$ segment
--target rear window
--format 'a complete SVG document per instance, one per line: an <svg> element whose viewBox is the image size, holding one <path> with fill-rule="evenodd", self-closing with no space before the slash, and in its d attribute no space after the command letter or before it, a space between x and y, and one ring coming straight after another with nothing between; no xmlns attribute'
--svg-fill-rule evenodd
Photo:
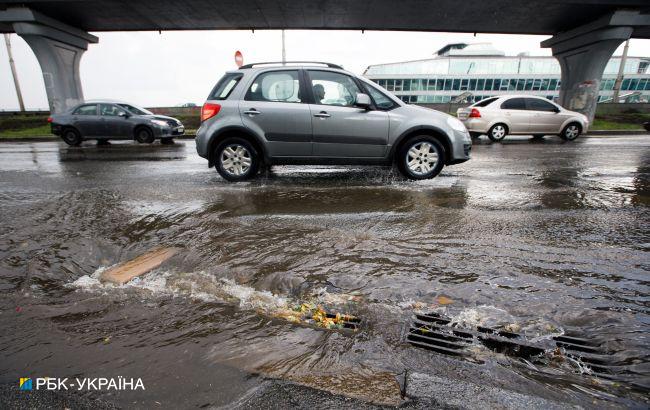
<svg viewBox="0 0 650 410"><path fill-rule="evenodd" d="M512 98L505 101L501 104L501 108L504 109L521 110L525 110L526 108L525 102L524 98Z"/></svg>
<svg viewBox="0 0 650 410"><path fill-rule="evenodd" d="M214 88L211 94L208 99L211 100L226 100L242 77L242 74L238 73L229 73L222 77Z"/></svg>
<svg viewBox="0 0 650 410"><path fill-rule="evenodd" d="M498 99L498 97L491 97L493 98L488 98L480 101L472 105L472 107L484 107L488 105Z"/></svg>

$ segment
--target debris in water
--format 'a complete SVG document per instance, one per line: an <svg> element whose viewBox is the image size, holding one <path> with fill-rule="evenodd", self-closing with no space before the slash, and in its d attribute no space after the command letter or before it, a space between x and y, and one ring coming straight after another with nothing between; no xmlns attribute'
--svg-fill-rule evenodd
<svg viewBox="0 0 650 410"><path fill-rule="evenodd" d="M437 303L440 305L445 305L452 304L453 302L453 300L447 297L443 296L439 296L437 299Z"/></svg>
<svg viewBox="0 0 650 410"><path fill-rule="evenodd" d="M129 261L120 264L101 273L101 280L121 285L136 277L144 274L160 266L162 263L170 258L178 252L178 248L157 248L153 250L137 257Z"/></svg>

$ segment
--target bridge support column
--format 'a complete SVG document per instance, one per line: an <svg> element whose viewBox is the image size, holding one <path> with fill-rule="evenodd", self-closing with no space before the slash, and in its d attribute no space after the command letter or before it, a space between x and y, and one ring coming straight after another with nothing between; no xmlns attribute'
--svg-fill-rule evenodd
<svg viewBox="0 0 650 410"><path fill-rule="evenodd" d="M586 115L591 123L594 119L602 76L605 68L612 55L621 43L630 38L636 26L650 25L650 17L635 11L617 11L591 23L566 32L560 33L542 42L541 47L552 48L553 55L559 60L561 68L561 84L559 102L563 107Z"/></svg>
<svg viewBox="0 0 650 410"><path fill-rule="evenodd" d="M80 78L79 66L82 55L87 49L89 43L98 43L98 38L74 27L69 26L26 8L15 8L0 12L0 22L10 23L17 34L21 36L29 45L35 54L42 70L50 111L54 113L61 112L83 101L83 93Z"/></svg>

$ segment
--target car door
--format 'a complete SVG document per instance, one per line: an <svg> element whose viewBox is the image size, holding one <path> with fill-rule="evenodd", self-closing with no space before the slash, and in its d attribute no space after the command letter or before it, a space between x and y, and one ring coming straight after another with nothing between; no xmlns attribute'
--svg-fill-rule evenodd
<svg viewBox="0 0 650 410"><path fill-rule="evenodd" d="M102 127L99 115L98 114L98 104L87 104L77 107L72 114L72 125L80 132L83 137L95 137L100 135Z"/></svg>
<svg viewBox="0 0 650 410"><path fill-rule="evenodd" d="M125 138L130 136L130 131L131 125L127 118L125 110L113 104L100 104L100 118L102 129L101 136L115 138Z"/></svg>
<svg viewBox="0 0 650 410"><path fill-rule="evenodd" d="M358 82L348 75L338 72L322 70L307 70L307 85L311 90L313 99L310 105L313 136L313 156L342 158L384 157L387 149L389 130L389 117L387 111L373 110L355 106L357 94L363 93Z"/></svg>
<svg viewBox="0 0 650 410"><path fill-rule="evenodd" d="M304 98L301 75L299 70L283 70L264 71L257 76L249 87L244 98L238 105L243 124L267 140L268 154L273 157L304 157L312 155L312 132L311 117L309 107Z"/></svg>
<svg viewBox="0 0 650 410"><path fill-rule="evenodd" d="M565 117L560 113L560 109L553 104L545 100L537 98L525 98L526 102L527 110L530 111L530 133L557 133L559 132Z"/></svg>
<svg viewBox="0 0 650 410"><path fill-rule="evenodd" d="M501 105L502 115L507 119L509 127L509 133L514 134L520 134L529 132L530 128L530 113L526 108L525 99L520 97L515 97L505 100Z"/></svg>

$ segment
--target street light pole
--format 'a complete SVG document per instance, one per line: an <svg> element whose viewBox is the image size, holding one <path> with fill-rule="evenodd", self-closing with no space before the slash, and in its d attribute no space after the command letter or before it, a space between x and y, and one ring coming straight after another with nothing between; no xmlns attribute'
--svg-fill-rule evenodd
<svg viewBox="0 0 650 410"><path fill-rule="evenodd" d="M621 57L618 74L613 88L613 103L619 103L620 90L624 75L624 70L627 58L629 43L629 38L625 43L622 57Z"/></svg>
<svg viewBox="0 0 650 410"><path fill-rule="evenodd" d="M286 62L286 58L285 39L285 31L284 29L281 31L282 35L282 64L284 65Z"/></svg>
<svg viewBox="0 0 650 410"><path fill-rule="evenodd" d="M17 96L19 104L19 107L21 112L25 111L25 109L21 91L13 58L11 49L10 34L6 33L4 35L10 66L12 74Z"/></svg>

